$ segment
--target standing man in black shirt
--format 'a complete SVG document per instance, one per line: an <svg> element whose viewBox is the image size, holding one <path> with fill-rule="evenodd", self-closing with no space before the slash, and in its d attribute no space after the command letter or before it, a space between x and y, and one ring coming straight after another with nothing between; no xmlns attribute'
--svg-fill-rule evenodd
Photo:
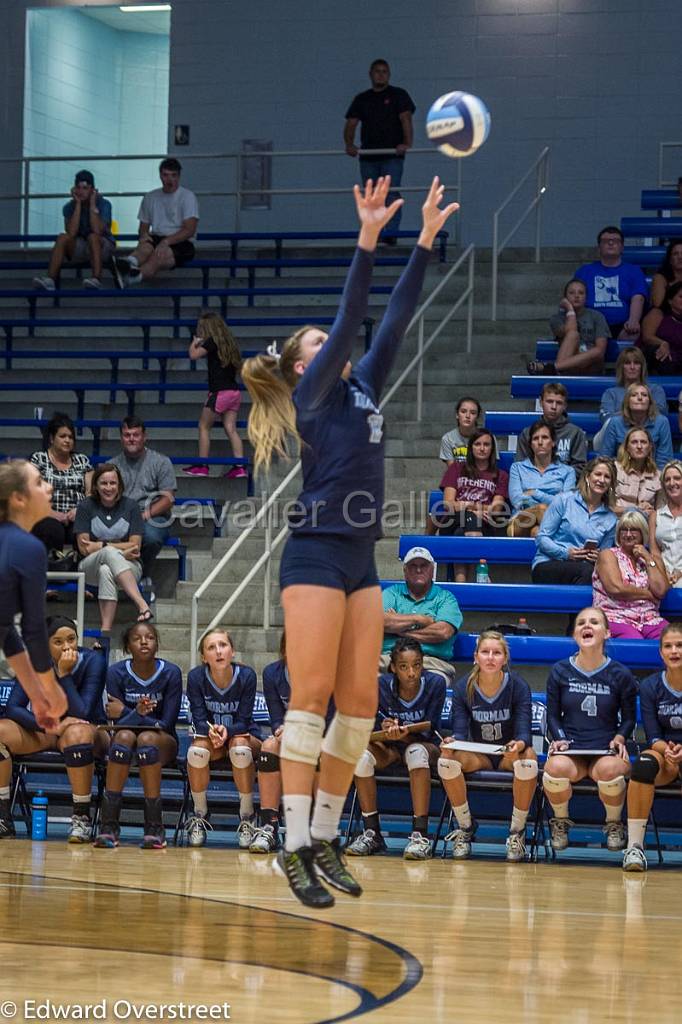
<svg viewBox="0 0 682 1024"><path fill-rule="evenodd" d="M360 155L360 170L363 183L371 178L375 182L379 176L391 175L392 186L399 186L402 178L405 153L413 145L413 132L412 115L416 108L407 91L390 85L390 69L386 60L375 59L368 70L373 87L355 96L345 115L344 142L348 156L356 157L360 152L354 143L356 128L361 121L361 150L388 149L395 150L395 155L374 157ZM401 212L399 208L387 230L397 232L400 224ZM399 197L399 193L393 190L387 198L387 205ZM383 238L389 244L396 244L396 237Z"/></svg>

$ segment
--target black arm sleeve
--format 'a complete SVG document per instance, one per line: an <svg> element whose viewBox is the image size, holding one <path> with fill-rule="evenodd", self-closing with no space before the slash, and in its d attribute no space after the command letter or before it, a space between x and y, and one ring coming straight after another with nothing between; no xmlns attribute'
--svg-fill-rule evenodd
<svg viewBox="0 0 682 1024"><path fill-rule="evenodd" d="M636 701L638 690L637 684L634 677L630 672L626 670L626 674L622 684L620 714L621 720L619 732L623 735L626 741L631 737L636 725Z"/></svg>
<svg viewBox="0 0 682 1024"><path fill-rule="evenodd" d="M163 693L163 698L161 708L161 716L156 719L154 724L164 731L170 734L174 734L180 710L182 697L182 673L178 666L172 666L169 680Z"/></svg>
<svg viewBox="0 0 682 1024"><path fill-rule="evenodd" d="M253 720L253 713L257 684L257 680L255 672L247 666L242 666L240 673L242 677L242 691L237 712L230 731L231 735L235 735L248 733L251 724Z"/></svg>
<svg viewBox="0 0 682 1024"><path fill-rule="evenodd" d="M562 719L560 703L560 695L558 683L555 676L554 670L552 670L547 680L546 688L547 698L547 726L550 739L558 740L565 739L565 733L562 727Z"/></svg>

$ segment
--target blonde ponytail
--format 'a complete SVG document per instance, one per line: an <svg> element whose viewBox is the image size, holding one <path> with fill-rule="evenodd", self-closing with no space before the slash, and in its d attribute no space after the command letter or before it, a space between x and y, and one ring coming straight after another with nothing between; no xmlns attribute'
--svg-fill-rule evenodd
<svg viewBox="0 0 682 1024"><path fill-rule="evenodd" d="M25 494L27 489L27 471L29 463L23 459L6 459L0 466L0 523L5 523L11 521L9 504L13 493Z"/></svg>

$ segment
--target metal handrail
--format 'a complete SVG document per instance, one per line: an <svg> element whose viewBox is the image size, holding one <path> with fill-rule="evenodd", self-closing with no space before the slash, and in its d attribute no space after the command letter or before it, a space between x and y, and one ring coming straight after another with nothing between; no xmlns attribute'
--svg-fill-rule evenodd
<svg viewBox="0 0 682 1024"><path fill-rule="evenodd" d="M467 353L471 352L474 282L474 246L470 244L415 314L406 328L405 335L417 324L418 329L418 351L383 398L379 408L384 408L415 367L419 365L417 383L417 419L422 420L423 360L426 353L464 301L468 301L467 326ZM218 625L261 569L265 567L263 597L263 629L270 628L271 557L289 533L288 525L284 525L273 539L271 517L275 502L300 471L299 461L273 492L263 503L253 522L243 531L192 595L191 600L190 644L190 663L194 663L199 638L198 607L200 599L258 525L265 521L265 541L264 550L207 626L204 633ZM452 306L425 342L424 337L425 314L456 272L466 262L468 262L467 288Z"/></svg>
<svg viewBox="0 0 682 1024"><path fill-rule="evenodd" d="M500 255L508 243L533 210L536 214L535 231L535 262L540 263L540 206L548 187L549 147L544 147L541 153L493 215L492 278L492 292L491 315L492 322L497 320L498 264ZM499 216L534 172L536 173L536 187L534 197L500 244L499 240Z"/></svg>
<svg viewBox="0 0 682 1024"><path fill-rule="evenodd" d="M677 185L677 179L667 180L663 178L664 170L663 166L664 160L664 149L682 148L682 142L675 142L663 141L659 143L659 159L658 182L658 187L663 188Z"/></svg>
<svg viewBox="0 0 682 1024"><path fill-rule="evenodd" d="M69 571L48 571L46 575L47 580L72 581L77 581L76 622L78 636L82 639L83 635L85 614L85 573L81 571L67 572Z"/></svg>

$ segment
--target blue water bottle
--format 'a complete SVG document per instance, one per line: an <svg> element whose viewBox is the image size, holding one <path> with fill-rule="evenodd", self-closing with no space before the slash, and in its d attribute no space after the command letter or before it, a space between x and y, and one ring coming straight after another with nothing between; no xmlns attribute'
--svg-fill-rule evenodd
<svg viewBox="0 0 682 1024"><path fill-rule="evenodd" d="M38 791L32 800L31 807L32 816L31 823L31 838L38 841L45 840L47 836L47 818L48 798L44 795L43 791Z"/></svg>

